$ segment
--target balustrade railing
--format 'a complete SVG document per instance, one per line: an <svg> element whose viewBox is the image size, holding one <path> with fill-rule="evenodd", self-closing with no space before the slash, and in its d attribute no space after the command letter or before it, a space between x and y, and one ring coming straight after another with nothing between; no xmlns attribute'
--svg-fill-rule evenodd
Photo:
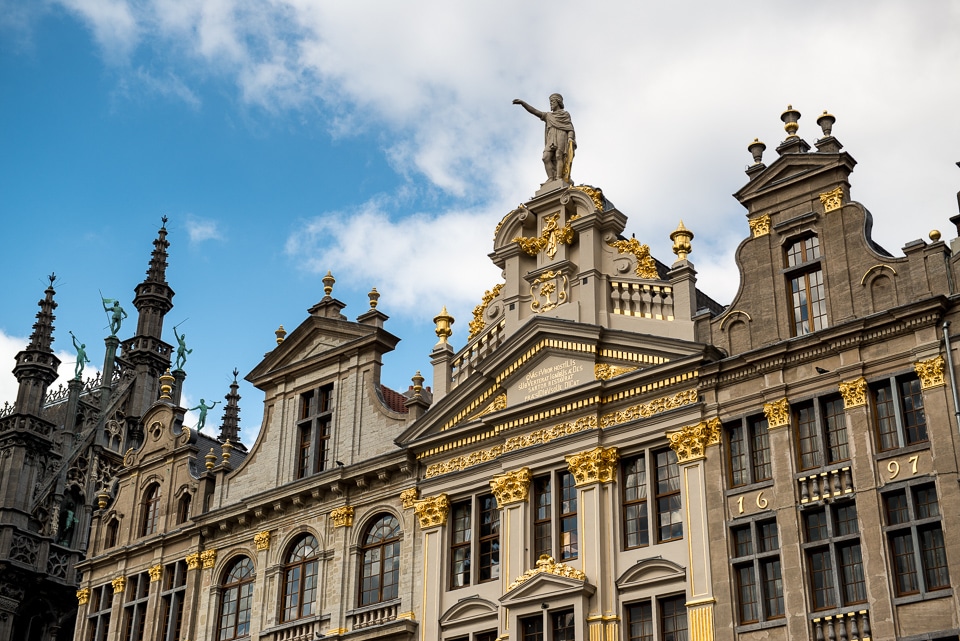
<svg viewBox="0 0 960 641"><path fill-rule="evenodd" d="M634 316L662 320L674 320L674 306L672 288L667 286L617 281L611 281L611 287L610 296L613 310L615 314Z"/></svg>
<svg viewBox="0 0 960 641"><path fill-rule="evenodd" d="M821 615L811 620L815 641L868 641L872 636L869 615L869 611L865 609L855 610L845 612L839 612L835 614Z"/></svg>
<svg viewBox="0 0 960 641"><path fill-rule="evenodd" d="M352 629L357 630L369 627L380 625L396 620L400 603L397 601L391 603L355 610L350 614Z"/></svg>
<svg viewBox="0 0 960 641"><path fill-rule="evenodd" d="M851 469L849 465L840 468L818 472L797 478L801 503L805 503L843 496L854 491Z"/></svg>

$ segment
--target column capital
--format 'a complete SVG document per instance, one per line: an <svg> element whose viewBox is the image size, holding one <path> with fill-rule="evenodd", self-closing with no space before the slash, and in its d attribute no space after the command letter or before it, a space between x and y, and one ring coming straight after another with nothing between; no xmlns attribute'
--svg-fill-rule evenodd
<svg viewBox="0 0 960 641"><path fill-rule="evenodd" d="M706 454L706 447L720 442L720 420L716 417L694 425L686 426L675 432L667 432L667 436L670 446L677 455L678 463L692 462L704 458Z"/></svg>
<svg viewBox="0 0 960 641"><path fill-rule="evenodd" d="M509 504L526 501L528 497L532 475L529 468L524 468L493 477L489 484L496 498L499 507L501 508Z"/></svg>
<svg viewBox="0 0 960 641"><path fill-rule="evenodd" d="M414 509L420 523L421 528L425 529L442 526L446 524L449 510L449 500L447 494L440 494L433 497L429 497L419 500L414 503Z"/></svg>
<svg viewBox="0 0 960 641"><path fill-rule="evenodd" d="M587 451L565 457L570 472L574 477L576 486L583 486L595 483L605 483L615 481L616 471L619 454L617 448L613 447L609 448L598 447Z"/></svg>

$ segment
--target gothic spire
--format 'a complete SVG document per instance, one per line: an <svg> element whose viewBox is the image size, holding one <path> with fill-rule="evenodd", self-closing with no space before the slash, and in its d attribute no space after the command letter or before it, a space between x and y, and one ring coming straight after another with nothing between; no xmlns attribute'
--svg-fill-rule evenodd
<svg viewBox="0 0 960 641"><path fill-rule="evenodd" d="M161 339L163 316L173 308L172 298L175 294L166 281L165 271L167 266L167 250L170 244L167 238L167 232L165 225L168 220L165 215L162 219L162 225L153 243L154 247L146 274L146 279L136 287L136 294L133 302L139 313L137 331L137 336Z"/></svg>
<svg viewBox="0 0 960 641"><path fill-rule="evenodd" d="M238 392L239 386L237 380L238 370L234 369L233 373L234 377L233 381L230 386L230 390L225 397L227 402L223 414L220 434L218 440L223 443L228 441L238 449L245 452L247 448L240 442L239 435L239 413L240 409L238 403L241 397Z"/></svg>
<svg viewBox="0 0 960 641"><path fill-rule="evenodd" d="M55 292L54 288L55 274L50 274L49 279L50 283L45 292L45 297L38 303L40 310L37 314L28 346L16 355L16 365L13 371L19 383L16 405L18 413L39 416L47 387L56 379L60 361L54 354L52 348L55 315L53 313L58 304L54 301Z"/></svg>

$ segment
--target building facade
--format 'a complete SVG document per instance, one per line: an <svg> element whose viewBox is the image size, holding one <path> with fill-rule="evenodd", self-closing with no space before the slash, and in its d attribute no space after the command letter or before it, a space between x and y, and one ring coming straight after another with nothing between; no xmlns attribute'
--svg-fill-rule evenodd
<svg viewBox="0 0 960 641"><path fill-rule="evenodd" d="M277 331L277 345L246 378L264 393L264 415L256 442L247 453L237 438L239 397L232 386L217 439L184 424L177 372L167 372L169 356L144 365L143 410L128 415L130 441L116 470L91 493L86 558L76 566L76 637L79 641L390 639L468 641L654 641L770 639L949 641L960 639L960 570L957 387L949 327L957 314L958 242L911 240L895 258L871 240L872 217L849 193L854 161L832 134L833 116L820 116L823 134L812 147L797 135L799 113L789 108L782 116L788 134L768 166L756 141L747 184L734 195L747 208L746 238L735 253L742 280L735 299L724 307L697 289L692 233L681 222L671 236L676 257L670 266L653 258L647 245L624 235L627 219L598 188L552 180L494 226L491 259L504 273L475 309L464 348L451 347L452 319L444 309L435 319L438 341L430 354L433 387L418 373L402 394L380 384L381 357L398 344L372 290L369 309L349 321L328 273L324 294L292 332Z"/></svg>

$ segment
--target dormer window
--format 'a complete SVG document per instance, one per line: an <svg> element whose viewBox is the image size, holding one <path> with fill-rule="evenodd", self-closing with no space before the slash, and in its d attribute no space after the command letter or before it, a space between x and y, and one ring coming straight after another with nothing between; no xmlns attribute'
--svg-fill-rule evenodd
<svg viewBox="0 0 960 641"><path fill-rule="evenodd" d="M332 421L332 405L333 385L329 384L301 395L298 425L299 438L297 478L302 478L329 469L330 442Z"/></svg>
<svg viewBox="0 0 960 641"><path fill-rule="evenodd" d="M792 335L797 336L804 335L827 327L826 302L819 240L817 236L813 235L795 241L788 245L785 253L789 293L792 312Z"/></svg>

